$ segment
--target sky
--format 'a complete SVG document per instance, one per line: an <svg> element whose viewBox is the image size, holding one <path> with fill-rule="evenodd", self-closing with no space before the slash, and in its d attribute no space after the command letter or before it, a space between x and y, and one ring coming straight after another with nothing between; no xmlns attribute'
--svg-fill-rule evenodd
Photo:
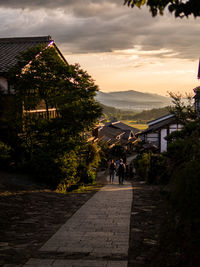
<svg viewBox="0 0 200 267"><path fill-rule="evenodd" d="M197 80L198 62L200 55L200 19L191 17L182 19L176 18L172 15L167 13L163 16L152 17L147 8L138 9L138 8L131 9L123 5L123 0L4 0L0 0L0 38L11 37L42 36L51 35L59 48L70 64L79 63L83 69L89 73L103 92L133 90L144 92L154 93L166 96L168 91L184 93L188 93L192 92L194 87L199 86L199 81Z"/></svg>

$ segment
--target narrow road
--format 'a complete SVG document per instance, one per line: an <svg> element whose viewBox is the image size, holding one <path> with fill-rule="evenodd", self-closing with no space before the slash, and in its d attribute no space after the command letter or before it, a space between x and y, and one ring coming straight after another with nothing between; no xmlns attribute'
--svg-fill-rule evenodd
<svg viewBox="0 0 200 267"><path fill-rule="evenodd" d="M86 267L123 267L127 266L128 262L129 236L130 219L132 200L132 187L130 183L125 182L124 186L116 183L106 185L83 205L50 239L46 242L38 252L36 257L29 260L25 265L25 267L39 267L47 266Z"/></svg>

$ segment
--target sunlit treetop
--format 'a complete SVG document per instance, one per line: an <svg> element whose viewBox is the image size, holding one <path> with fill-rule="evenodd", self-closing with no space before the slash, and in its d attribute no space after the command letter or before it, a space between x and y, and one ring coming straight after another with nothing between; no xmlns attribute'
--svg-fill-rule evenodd
<svg viewBox="0 0 200 267"><path fill-rule="evenodd" d="M166 8L168 8L169 12L173 13L175 17L181 17L179 18L187 17L191 15L195 16L196 17L200 16L200 0L124 0L124 5L128 5L130 7L134 8L135 6L139 8L143 6L148 6L151 13L153 17L154 16L159 15L157 14L163 15Z"/></svg>

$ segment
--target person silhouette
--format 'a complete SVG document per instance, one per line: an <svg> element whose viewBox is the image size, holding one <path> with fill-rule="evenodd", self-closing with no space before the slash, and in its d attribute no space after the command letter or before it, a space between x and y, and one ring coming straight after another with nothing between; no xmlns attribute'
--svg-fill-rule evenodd
<svg viewBox="0 0 200 267"><path fill-rule="evenodd" d="M123 184L125 172L125 164L123 163L123 159L120 159L120 164L118 169L119 183L119 184Z"/></svg>
<svg viewBox="0 0 200 267"><path fill-rule="evenodd" d="M113 183L114 179L115 172L116 168L116 165L113 159L112 159L109 169L110 179L110 183Z"/></svg>

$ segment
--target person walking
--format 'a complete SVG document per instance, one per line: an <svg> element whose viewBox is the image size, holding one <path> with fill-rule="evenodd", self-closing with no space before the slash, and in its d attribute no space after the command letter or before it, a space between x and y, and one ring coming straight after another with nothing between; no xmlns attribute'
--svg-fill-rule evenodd
<svg viewBox="0 0 200 267"><path fill-rule="evenodd" d="M120 159L120 164L118 169L119 183L119 184L123 184L125 172L125 164L123 163L123 159Z"/></svg>
<svg viewBox="0 0 200 267"><path fill-rule="evenodd" d="M112 160L109 168L110 179L110 183L113 183L114 179L115 172L116 168L116 164L115 164L114 160Z"/></svg>
<svg viewBox="0 0 200 267"><path fill-rule="evenodd" d="M120 164L120 159L117 159L116 162L116 167L118 170L118 168Z"/></svg>

